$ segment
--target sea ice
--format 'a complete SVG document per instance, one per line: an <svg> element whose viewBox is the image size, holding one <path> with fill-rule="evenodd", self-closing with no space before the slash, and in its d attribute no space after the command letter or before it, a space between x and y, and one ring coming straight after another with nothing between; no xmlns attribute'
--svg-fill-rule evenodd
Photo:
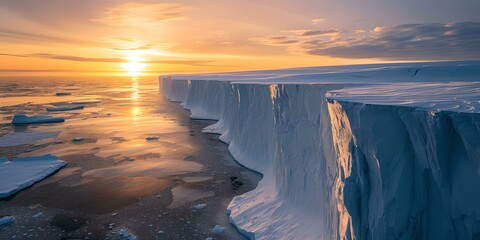
<svg viewBox="0 0 480 240"><path fill-rule="evenodd" d="M66 106L61 106L57 107L47 108L47 111L66 111L82 109L84 108L84 105L64 105Z"/></svg>
<svg viewBox="0 0 480 240"><path fill-rule="evenodd" d="M29 124L48 123L54 123L65 122L64 118L48 116L49 115L41 115L33 116L29 117L23 114L18 114L16 115L15 115L12 121L12 124Z"/></svg>
<svg viewBox="0 0 480 240"><path fill-rule="evenodd" d="M16 220L15 217L11 216L2 216L4 217L0 217L0 227L4 227L12 224L15 223Z"/></svg>
<svg viewBox="0 0 480 240"><path fill-rule="evenodd" d="M52 155L45 155L43 156L38 156L19 158L13 160L0 163L0 174L2 181L0 181L0 198L5 198L14 194L23 189L28 187L52 174L67 164L65 162Z"/></svg>
<svg viewBox="0 0 480 240"><path fill-rule="evenodd" d="M217 234L218 234L222 233L225 229L225 227L218 225L215 226L215 227L211 229L212 231L213 232Z"/></svg>
<svg viewBox="0 0 480 240"><path fill-rule="evenodd" d="M123 229L123 228L119 230L118 231L113 233L113 236L107 238L107 239L116 240L136 240L137 238L135 235L126 229Z"/></svg>
<svg viewBox="0 0 480 240"><path fill-rule="evenodd" d="M204 203L201 203L194 206L195 209L202 209L206 207L208 205Z"/></svg>

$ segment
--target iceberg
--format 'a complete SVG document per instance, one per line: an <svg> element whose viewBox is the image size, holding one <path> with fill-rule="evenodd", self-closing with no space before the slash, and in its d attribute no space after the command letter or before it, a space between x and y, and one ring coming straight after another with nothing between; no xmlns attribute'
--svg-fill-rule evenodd
<svg viewBox="0 0 480 240"><path fill-rule="evenodd" d="M39 156L19 158L9 161L0 161L0 174L1 178L0 185L0 198L6 198L30 186L54 173L67 164L65 162L52 155L45 155L43 156Z"/></svg>
<svg viewBox="0 0 480 240"><path fill-rule="evenodd" d="M47 111L66 111L75 110L84 109L84 106L82 105L69 105L67 106L63 106L47 108Z"/></svg>
<svg viewBox="0 0 480 240"><path fill-rule="evenodd" d="M64 118L58 117L54 117L46 115L42 115L32 116L29 117L23 114L16 114L12 120L12 124L30 124L49 123L55 123L64 122L65 120Z"/></svg>
<svg viewBox="0 0 480 240"><path fill-rule="evenodd" d="M229 145L229 150L238 163L264 175L256 189L234 198L227 209L231 222L246 236L252 239L476 239L480 237L480 191L476 190L480 183L480 61L384 64L302 68L215 74L160 76L160 89L164 96L190 110L192 118L205 118L219 120L215 124L205 127L204 132L220 134L220 139Z"/></svg>

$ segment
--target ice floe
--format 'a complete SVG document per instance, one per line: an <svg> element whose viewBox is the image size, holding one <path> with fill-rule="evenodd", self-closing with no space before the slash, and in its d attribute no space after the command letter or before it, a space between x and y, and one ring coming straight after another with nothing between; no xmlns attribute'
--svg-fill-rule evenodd
<svg viewBox="0 0 480 240"><path fill-rule="evenodd" d="M215 227L211 229L211 231L217 234L218 234L222 233L225 229L226 228L220 225L216 225Z"/></svg>
<svg viewBox="0 0 480 240"><path fill-rule="evenodd" d="M45 115L41 115L31 116L29 117L23 114L18 114L16 115L15 115L12 121L12 124L30 124L49 123L55 123L64 122L65 120L64 118Z"/></svg>
<svg viewBox="0 0 480 240"><path fill-rule="evenodd" d="M66 111L75 110L84 109L84 105L64 105L66 106L62 106L47 108L47 111Z"/></svg>
<svg viewBox="0 0 480 240"><path fill-rule="evenodd" d="M0 185L0 198L6 198L22 190L47 177L66 165L65 162L52 155L46 155L42 156L38 156L19 158L9 161L0 162L0 174L1 178Z"/></svg>
<svg viewBox="0 0 480 240"><path fill-rule="evenodd" d="M8 226L14 223L15 223L16 220L15 217L11 216L2 216L4 217L0 217L0 228Z"/></svg>

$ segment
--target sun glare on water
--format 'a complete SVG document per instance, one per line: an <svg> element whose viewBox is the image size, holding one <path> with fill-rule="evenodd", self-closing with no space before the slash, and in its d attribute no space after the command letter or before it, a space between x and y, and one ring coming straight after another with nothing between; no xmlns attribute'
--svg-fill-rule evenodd
<svg viewBox="0 0 480 240"><path fill-rule="evenodd" d="M125 59L129 62L123 63L122 62L122 66L126 71L129 76L135 77L141 75L141 71L148 65L142 62L143 59L140 57L134 54L133 54L128 57Z"/></svg>

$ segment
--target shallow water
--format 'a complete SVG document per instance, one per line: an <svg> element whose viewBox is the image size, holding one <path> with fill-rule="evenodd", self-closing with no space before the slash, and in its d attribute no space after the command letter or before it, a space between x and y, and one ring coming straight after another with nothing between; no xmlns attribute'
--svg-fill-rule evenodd
<svg viewBox="0 0 480 240"><path fill-rule="evenodd" d="M142 238L203 239L209 236L228 239L243 238L229 223L224 211L231 198L255 187L259 177L236 164L228 153L227 146L219 141L216 135L201 134L201 129L212 121L193 121L188 118L188 112L176 104L165 100L158 93L158 82L154 79L102 78L84 79L24 79L0 80L0 156L11 158L51 154L56 155L69 164L64 169L7 200L0 201L0 215L17 215L17 224L0 232L0 237L22 236L22 226L37 227L25 236L52 238L72 237L79 238L103 238L124 227ZM43 114L66 118L65 123L14 126L10 124L12 116L19 113L30 115ZM52 222L53 218L66 215L86 221L76 229L63 232ZM45 108L73 103L86 105L84 109L61 112L47 112ZM233 189L229 180L232 175L242 179L246 184L239 190ZM216 235L210 231L217 223L228 227L224 233ZM43 213L43 225L38 222L31 223L31 215L40 211ZM208 208L197 211L190 208L199 203L207 203ZM114 227L110 227L113 213L115 217ZM59 92L71 94L66 96L55 96ZM155 140L146 140L149 136L159 137ZM37 224L44 230L39 233ZM81 137L81 142L72 140ZM145 224L139 224L141 218Z"/></svg>

